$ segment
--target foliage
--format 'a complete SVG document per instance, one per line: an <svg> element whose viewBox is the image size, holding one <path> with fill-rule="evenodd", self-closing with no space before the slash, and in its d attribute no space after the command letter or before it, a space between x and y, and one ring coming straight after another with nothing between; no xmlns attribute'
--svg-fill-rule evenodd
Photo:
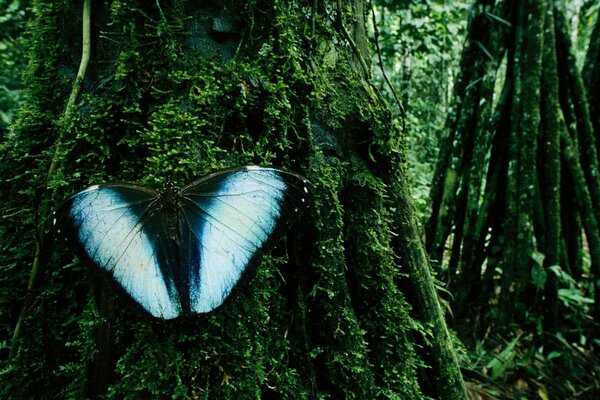
<svg viewBox="0 0 600 400"><path fill-rule="evenodd" d="M15 109L19 103L21 89L20 74L25 65L23 44L19 39L23 33L25 18L25 8L29 2L25 0L0 0L0 134L3 139L13 118Z"/></svg>
<svg viewBox="0 0 600 400"><path fill-rule="evenodd" d="M550 339L539 339L545 335L554 335L541 325L541 316L535 312L528 314L525 323L505 327L494 325L499 316L494 309L504 302L498 295L502 283L496 279L485 301L490 310L485 317L490 323L474 333L477 320L472 318L465 330L459 329L460 335L470 347L469 354L476 359L480 356L487 360L468 367L469 390L473 396L481 388L480 398L534 397L585 398L599 389L593 385L593 377L586 381L584 371L596 362L590 329L593 324L590 314L593 303L593 279L589 278L589 253L578 250L582 268L572 276L566 272L566 266L543 265L544 255L540 253L531 254L528 298L539 304L544 297L545 286L551 278L557 280L557 300L561 305L562 332L570 343L584 342L586 357L580 357L577 352L562 351L562 360L575 366L571 371L560 370L561 379L549 378L556 376L558 369L552 350L537 352L535 346ZM477 15L477 8L471 9L467 20L466 9L472 4L491 4L495 2L430 1L424 2L396 2L380 1L375 3L378 32L373 32L374 40L378 38L386 74L402 100L405 111L408 152L408 168L411 179L413 195L422 214L429 215L431 203L428 195L435 160L438 154L441 138L446 135L446 119L452 112L450 95L458 68L459 55L474 44L464 42L466 23ZM598 15L598 1L565 1L570 35L574 45L573 50L580 68L583 64L592 28ZM448 263L463 263L463 259L449 260L447 249L444 257L440 259L441 269L440 279L455 282L448 294L454 312L465 303L459 296L464 287L453 272L445 273ZM373 59L375 77L391 105L395 100L377 64L379 60L376 54ZM501 99L501 89L505 82L507 62L505 57L496 76L494 105ZM491 261L485 265L486 274L499 278L503 270ZM506 235L499 243L490 243L491 255L498 255L506 245L507 240ZM504 342L505 347L490 344L491 340L480 338L484 333ZM486 44L479 41L477 45L487 59L493 56ZM524 372L520 367L528 362L527 379L521 381L517 377ZM536 358L534 363L517 357L515 353L526 353L522 357ZM507 24L499 15L487 14L501 24ZM461 178L448 173L446 184ZM540 375L544 377L542 386L536 386L535 381ZM469 319L476 313L472 307L468 307ZM461 248L450 241L447 248ZM458 325L464 322L462 316L454 322ZM526 381L529 388L518 388ZM497 208L493 208L493 213L502 212ZM582 245L579 241L568 246ZM490 233L484 241L489 244ZM479 196L478 202L487 201ZM484 159L489 162L489 152ZM494 196L500 196L497 189Z"/></svg>
<svg viewBox="0 0 600 400"><path fill-rule="evenodd" d="M600 372L598 356L593 350L594 344L567 339L560 333L544 335L545 346L540 344L540 337L517 330L502 334L494 334L477 342L476 347L470 354L470 364L466 369L470 398L503 399L507 398L548 399L555 398L574 399L579 398L584 399L593 398L600 388L597 383Z"/></svg>
<svg viewBox="0 0 600 400"><path fill-rule="evenodd" d="M447 2L396 2L378 1L374 2L375 17L370 22L376 21L377 37L383 64L383 71L379 64L378 53L373 53L373 70L375 82L382 91L391 107L394 108L394 99L389 87L385 83L383 74L387 75L391 83L395 87L404 109L404 115L396 114L396 119L405 118L407 153L407 167L414 199L419 212L423 215L429 214L429 202L427 198L439 147L439 142L444 133L445 122L450 104L450 96L463 44L470 1L462 0Z"/></svg>
<svg viewBox="0 0 600 400"><path fill-rule="evenodd" d="M579 67L583 66L585 54L589 46L590 36L600 8L600 3L594 0L572 0L566 2L566 16L568 20L573 44Z"/></svg>

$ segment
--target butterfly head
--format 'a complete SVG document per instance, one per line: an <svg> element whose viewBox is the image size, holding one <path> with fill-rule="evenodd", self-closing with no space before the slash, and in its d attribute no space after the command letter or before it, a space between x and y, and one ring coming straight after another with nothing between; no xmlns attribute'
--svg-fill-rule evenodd
<svg viewBox="0 0 600 400"><path fill-rule="evenodd" d="M179 189L174 185L172 181L168 180L164 184L161 192L161 196L163 200L163 206L169 207L174 209L176 206Z"/></svg>
<svg viewBox="0 0 600 400"><path fill-rule="evenodd" d="M179 192L179 188L175 186L175 185L172 181L168 180L163 184L163 189L162 191L163 195L164 195L172 197L176 197Z"/></svg>

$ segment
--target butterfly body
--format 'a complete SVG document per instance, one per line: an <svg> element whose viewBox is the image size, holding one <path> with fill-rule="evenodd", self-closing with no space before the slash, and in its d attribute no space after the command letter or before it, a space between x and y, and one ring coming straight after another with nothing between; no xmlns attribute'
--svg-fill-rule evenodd
<svg viewBox="0 0 600 400"><path fill-rule="evenodd" d="M153 316L166 319L172 319L184 314L209 312L220 306L243 277L252 273L264 249L274 242L282 231L293 222L306 206L311 189L307 180L298 175L272 168L243 167L220 171L178 189L167 184L163 190L157 191L137 185L125 184L96 185L74 195L57 210L55 221L57 226L76 248L81 257L112 276L134 300Z"/></svg>
<svg viewBox="0 0 600 400"><path fill-rule="evenodd" d="M161 199L156 199L160 205L161 209L160 211L164 213L165 222L169 238L174 241L176 245L179 245L179 233L178 235L179 223L178 216L179 196L178 189L168 180L159 195Z"/></svg>

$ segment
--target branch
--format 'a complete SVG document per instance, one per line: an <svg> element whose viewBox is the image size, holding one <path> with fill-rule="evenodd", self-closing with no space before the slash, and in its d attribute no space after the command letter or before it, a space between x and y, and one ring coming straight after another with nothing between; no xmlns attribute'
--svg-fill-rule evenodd
<svg viewBox="0 0 600 400"><path fill-rule="evenodd" d="M370 70L363 56L358 47L343 24L343 16L342 11L343 7L342 4L342 0L337 0L337 10L336 23L341 32L345 39L349 44L353 52L358 60L361 67L365 76L366 82L370 81L369 77L370 75Z"/></svg>
<svg viewBox="0 0 600 400"><path fill-rule="evenodd" d="M377 21L374 9L372 2L370 2L371 8L372 20L374 31L374 40L376 48L378 59L378 63L384 79L386 83L390 89L401 114L402 122L402 131L406 133L406 113L404 108L400 100L394 87L390 81L385 71L382 58L380 45L379 44L379 31L377 25Z"/></svg>

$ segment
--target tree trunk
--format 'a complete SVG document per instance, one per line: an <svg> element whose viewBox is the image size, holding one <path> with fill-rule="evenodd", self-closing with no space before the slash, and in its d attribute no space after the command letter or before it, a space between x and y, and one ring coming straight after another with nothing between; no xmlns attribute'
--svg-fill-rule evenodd
<svg viewBox="0 0 600 400"><path fill-rule="evenodd" d="M590 39L589 45L582 72L582 77L587 93L587 98L590 110L600 110L600 20L600 8L598 8L598 13L594 27ZM591 112L591 122L595 133L596 145L596 151L600 154L600 114Z"/></svg>
<svg viewBox="0 0 600 400"><path fill-rule="evenodd" d="M172 322L150 320L110 285L102 285L93 278L91 292L84 276L91 274L56 241L42 264L31 275L36 284L22 315L22 325L15 337L9 373L3 374L2 398L61 397L232 399L395 398L418 399L430 394L442 399L464 399L462 380L412 211L402 164L401 132L392 125L389 112L369 83L363 2L308 3L276 1L228 2L222 5L179 0L93 2L91 12L91 55L87 70L77 73L82 47L72 47L73 38L81 36L82 4L37 0L30 35L32 60L27 76L27 101L15 127L14 140L3 145L10 153L0 172L3 178L14 176L20 187L6 185L2 193L4 215L8 216L1 232L2 243L15 249L2 256L2 286L15 287L15 293L3 293L1 300L14 318L2 323L5 334L16 321L23 284L30 269L28 251L43 240L51 236L44 223L59 200L91 183L125 181L157 186L168 179L179 186L219 168L248 164L275 165L305 174L314 184L315 196L311 210L263 260L252 282L240 288L226 305L216 312ZM418 351L419 337L432 334L431 344ZM14 243L15 231L24 241ZM409 313L411 303L416 308L415 317Z"/></svg>

